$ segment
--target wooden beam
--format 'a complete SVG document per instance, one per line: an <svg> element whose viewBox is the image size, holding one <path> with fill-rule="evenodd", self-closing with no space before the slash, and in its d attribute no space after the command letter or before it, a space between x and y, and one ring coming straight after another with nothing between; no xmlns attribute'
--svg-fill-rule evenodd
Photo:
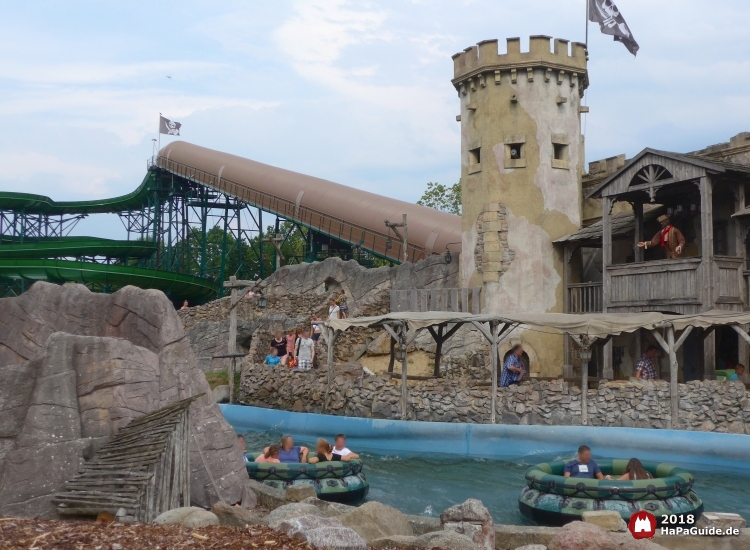
<svg viewBox="0 0 750 550"><path fill-rule="evenodd" d="M737 332L739 336L741 336L743 340L749 344L750 344L750 335L747 334L742 328L742 327L734 325L731 325L733 329Z"/></svg>
<svg viewBox="0 0 750 550"><path fill-rule="evenodd" d="M335 341L340 331L335 331L332 327L326 326L324 328L324 333L327 333L326 338L328 347L327 352L327 386L324 407L324 411L327 412L328 410L330 395L330 391L333 383L334 375L334 347Z"/></svg>
<svg viewBox="0 0 750 550"><path fill-rule="evenodd" d="M665 353L669 354L670 350L670 346L664 339L658 331L658 329L651 329L650 331L658 343L662 348Z"/></svg>
<svg viewBox="0 0 750 550"><path fill-rule="evenodd" d="M237 297L238 292L236 287L231 287L231 297L230 320L229 335L228 354L232 355L236 354L237 324L237 313L236 306L239 301ZM231 357L228 370L229 404L235 404L235 383L236 357ZM230 276L230 282L236 281L236 276ZM247 292L247 287L243 292Z"/></svg>
<svg viewBox="0 0 750 550"><path fill-rule="evenodd" d="M694 327L689 325L686 329L684 329L681 335L675 343L674 348L675 352L679 350L684 343L687 338L692 331Z"/></svg>
<svg viewBox="0 0 750 550"><path fill-rule="evenodd" d="M674 327L667 328L667 342L669 350L670 370L670 393L671 409L670 428L675 429L679 428L679 396L678 373L678 365L676 355Z"/></svg>

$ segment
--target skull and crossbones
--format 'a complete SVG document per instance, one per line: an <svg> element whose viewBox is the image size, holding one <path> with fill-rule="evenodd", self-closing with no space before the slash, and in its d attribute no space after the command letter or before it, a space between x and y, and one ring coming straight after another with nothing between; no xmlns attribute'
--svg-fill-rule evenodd
<svg viewBox="0 0 750 550"><path fill-rule="evenodd" d="M602 24L609 28L618 27L621 33L627 37L629 37L630 33L629 29L625 23L617 23L616 18L620 16L620 13L617 7L612 0L602 0L595 2L595 4L600 14L603 19Z"/></svg>
<svg viewBox="0 0 750 550"><path fill-rule="evenodd" d="M175 122L171 121L169 121L168 126L168 134L171 135L179 135L179 131Z"/></svg>

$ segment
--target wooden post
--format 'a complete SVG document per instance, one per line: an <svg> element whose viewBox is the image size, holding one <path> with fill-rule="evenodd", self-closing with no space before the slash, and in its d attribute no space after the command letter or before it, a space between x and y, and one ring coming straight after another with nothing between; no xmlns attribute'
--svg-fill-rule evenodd
<svg viewBox="0 0 750 550"><path fill-rule="evenodd" d="M236 355L237 325L237 309L236 305L237 299L237 288L233 285L231 289L230 307L231 305L230 318L229 337L228 354L232 355ZM236 357L231 357L228 372L229 399L229 403L232 404L236 403L235 394L235 381ZM237 280L236 276L230 276L231 283Z"/></svg>
<svg viewBox="0 0 750 550"><path fill-rule="evenodd" d="M602 312L606 314L611 298L611 280L608 273L608 268L612 262L612 238L611 213L614 202L610 197L603 197L602 206L602 261L603 283L603 297Z"/></svg>
<svg viewBox="0 0 750 550"><path fill-rule="evenodd" d="M497 329L499 324L498 321L493 320L489 322L490 328L490 334L492 335L491 346L492 391L491 398L491 417L490 419L492 424L496 424L496 408L497 396L498 374L498 331Z"/></svg>
<svg viewBox="0 0 750 550"><path fill-rule="evenodd" d="M436 342L436 349L435 353L433 375L437 377L439 374L440 360L441 360L443 340L443 331L447 324L442 324L437 327L437 334L431 331L432 327L429 327L432 334Z"/></svg>
<svg viewBox="0 0 750 550"><path fill-rule="evenodd" d="M667 341L670 366L670 390L671 412L670 427L673 429L679 429L679 396L678 373L678 365L676 356L674 327L671 324L667 329Z"/></svg>
<svg viewBox="0 0 750 550"><path fill-rule="evenodd" d="M324 333L326 337L328 349L327 350L327 386L324 404L324 412L328 411L330 395L330 391L333 384L334 374L334 345L337 334L331 326L325 326Z"/></svg>
<svg viewBox="0 0 750 550"><path fill-rule="evenodd" d="M643 203L640 199L633 203L634 219L634 241L633 245L634 251L634 258L635 262L640 262L644 261L644 250L638 247L637 243L643 241Z"/></svg>
<svg viewBox="0 0 750 550"><path fill-rule="evenodd" d="M394 369L395 361L395 348L396 342L393 337L389 335L390 337L390 356L388 370L389 373L392 373Z"/></svg>
<svg viewBox="0 0 750 550"><path fill-rule="evenodd" d="M589 361L582 361L581 396L581 424L584 426L588 425L587 397L588 387L588 375Z"/></svg>
<svg viewBox="0 0 750 550"><path fill-rule="evenodd" d="M403 239L403 262L406 263L408 262L408 236L407 215L403 213L403 232L404 230Z"/></svg>
<svg viewBox="0 0 750 550"><path fill-rule="evenodd" d="M402 325L400 333L402 342L401 342L403 353L402 362L401 385L401 416L402 420L406 420L408 417L408 403L407 366L407 346L406 337L407 329L406 325Z"/></svg>

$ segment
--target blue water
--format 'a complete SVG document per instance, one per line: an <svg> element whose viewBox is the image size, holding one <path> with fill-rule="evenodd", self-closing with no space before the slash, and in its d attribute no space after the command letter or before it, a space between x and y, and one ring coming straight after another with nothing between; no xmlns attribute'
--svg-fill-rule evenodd
<svg viewBox="0 0 750 550"><path fill-rule="evenodd" d="M397 454L358 453L364 460L364 470L370 485L368 500L375 500L394 507L406 513L436 517L446 508L469 498L479 498L490 511L496 523L521 525L534 523L518 513L517 498L524 484L524 471L534 463L571 458L575 451L572 445L569 452L536 454L532 457L498 460L430 455L422 457L410 455L401 457ZM676 464L690 470L696 477L695 490L703 500L706 511L735 512L750 520L750 472L746 470L728 475L727 471L702 464L697 465L681 462ZM278 442L281 433L275 431L245 432L248 451ZM315 439L304 440L296 439L295 443L313 448Z"/></svg>

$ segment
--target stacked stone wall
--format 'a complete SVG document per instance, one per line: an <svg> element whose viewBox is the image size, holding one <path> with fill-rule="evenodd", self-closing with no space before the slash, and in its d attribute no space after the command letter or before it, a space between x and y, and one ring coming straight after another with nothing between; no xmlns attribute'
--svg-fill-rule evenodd
<svg viewBox="0 0 750 550"><path fill-rule="evenodd" d="M667 428L671 419L668 382L614 381L601 383L598 389L588 390L588 419L591 426L654 428ZM581 403L581 389L561 381L540 381L530 380L518 386L498 389L496 418L498 423L532 425L580 425ZM308 373L298 373L285 369L247 363L243 369L241 388L241 402L245 404L290 411L319 413L323 411L326 389L325 369L318 369ZM462 378L436 379L409 383L409 420L488 423L490 419L491 389L485 382ZM679 429L737 433L749 433L750 405L747 392L742 384L716 381L697 381L680 385L680 412ZM328 414L391 419L400 419L400 379L391 379L386 376L369 376L350 367L343 372L338 372L332 386Z"/></svg>

